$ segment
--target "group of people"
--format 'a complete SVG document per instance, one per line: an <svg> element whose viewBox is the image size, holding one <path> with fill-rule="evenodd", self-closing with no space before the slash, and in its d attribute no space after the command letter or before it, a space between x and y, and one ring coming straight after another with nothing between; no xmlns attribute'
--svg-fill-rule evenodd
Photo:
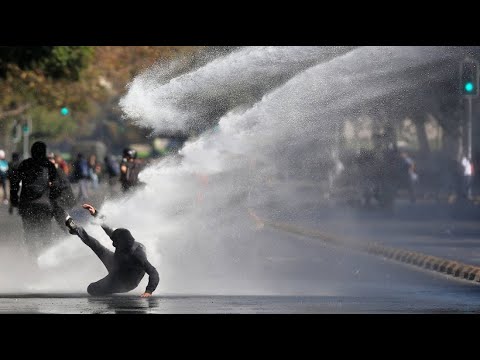
<svg viewBox="0 0 480 360"><path fill-rule="evenodd" d="M87 290L91 295L104 295L121 292L127 292L137 287L146 272L150 277L148 286L142 296L146 297L151 295L158 283L158 274L154 267L147 260L144 246L136 241L127 229L112 229L102 223L103 228L112 241L116 249L114 253L103 246L80 226L76 225L72 218L68 215L68 211L76 205L80 199L74 196L70 183L68 170L59 158L51 153L47 154L47 145L39 140L31 146L31 157L20 162L18 155L14 154L10 164L5 164L5 153L0 152L0 169L7 175L1 177L4 194L4 202L8 202L6 195L6 180L10 180L10 209L17 208L22 220L24 232L24 244L28 254L33 258L37 257L42 249L51 244L53 218L64 231L79 236L85 244L89 246L100 259L107 269L108 273L107 277L89 286ZM120 166L120 179L124 179L122 187L126 192L137 183L130 182L133 177L138 178L139 167L135 160L136 154L128 149ZM87 209L93 216L98 216L98 211L89 204L84 204L83 208ZM81 164L77 162L73 167L73 177L81 171Z"/></svg>
<svg viewBox="0 0 480 360"><path fill-rule="evenodd" d="M99 187L100 178L105 175L108 177L108 183L110 190L114 187L116 182L119 181L123 192L128 192L129 190L142 184L138 179L138 175L144 164L137 158L137 153L135 149L126 148L124 149L121 162L119 163L110 155L105 156L103 167L97 160L95 154L91 154L87 160L82 153L78 153L75 161L72 166L72 172L69 179L73 183L78 183L78 197L79 201L87 201L90 197L90 188L94 191Z"/></svg>
<svg viewBox="0 0 480 360"><path fill-rule="evenodd" d="M354 167L358 172L358 178L350 174L351 179L356 178L356 183L359 188L363 205L369 208L374 200L381 206L391 206L397 190L405 189L412 204L416 202L420 188L428 194L434 193L438 199L439 191L445 191L449 194L449 198L454 195L458 200L471 200L473 196L472 188L474 172L473 163L465 154L458 160L452 159L448 161L444 159L438 163L446 166L439 166L432 171L431 169L421 169L422 180L420 177L416 161L407 151L400 151L394 147L381 152L363 149L354 159Z"/></svg>
<svg viewBox="0 0 480 360"><path fill-rule="evenodd" d="M115 159L112 155L105 156L103 164L98 161L95 154L90 154L87 160L82 153L77 154L76 160L70 165L63 159L61 155L50 152L47 156L48 160L54 164L60 174L63 184L78 184L78 190L76 197L76 202L88 201L90 197L99 187L99 183L104 179L109 184L109 189L113 189L118 181L121 189L124 193L143 184L138 177L139 173L144 168L144 163L137 157L137 153L135 149L125 148L120 162ZM18 153L13 153L10 163L6 159L4 150L0 150L0 179L2 187L3 204L9 204L8 188L7 184L12 181L12 175L14 171L19 165L21 161Z"/></svg>

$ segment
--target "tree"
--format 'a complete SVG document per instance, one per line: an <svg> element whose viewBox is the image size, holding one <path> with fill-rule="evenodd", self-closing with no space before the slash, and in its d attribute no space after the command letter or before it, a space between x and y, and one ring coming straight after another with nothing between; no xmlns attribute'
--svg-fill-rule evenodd
<svg viewBox="0 0 480 360"><path fill-rule="evenodd" d="M60 138L71 139L81 136L88 136L95 132L98 124L104 123L102 117L106 108L116 107L117 100L126 89L128 82L140 72L160 60L166 60L197 52L202 47L174 47L134 46L130 47L110 46L39 46L35 47L0 47L0 120L2 120L0 131L8 132L8 128L14 119L20 116L30 116L34 121L34 128L50 127L46 134L51 140ZM56 114L66 105L71 113L63 119L63 126L57 126L62 123ZM120 116L112 122L120 124ZM69 122L74 122L73 127Z"/></svg>

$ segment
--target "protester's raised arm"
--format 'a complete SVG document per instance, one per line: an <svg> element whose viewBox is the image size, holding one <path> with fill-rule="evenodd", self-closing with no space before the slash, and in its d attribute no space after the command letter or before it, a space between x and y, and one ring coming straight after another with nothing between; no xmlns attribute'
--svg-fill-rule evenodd
<svg viewBox="0 0 480 360"><path fill-rule="evenodd" d="M101 226L110 238L114 230L108 226L105 222L106 217L102 214L99 214L99 213L92 205L88 204L83 204L82 207L90 212L90 214L96 218L98 218L102 221Z"/></svg>

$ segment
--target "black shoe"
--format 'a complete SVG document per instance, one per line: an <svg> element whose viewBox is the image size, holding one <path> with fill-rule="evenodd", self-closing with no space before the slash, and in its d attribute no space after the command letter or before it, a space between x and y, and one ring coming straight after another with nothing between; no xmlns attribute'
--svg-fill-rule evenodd
<svg viewBox="0 0 480 360"><path fill-rule="evenodd" d="M77 229L78 227L75 223L72 217L68 215L65 223L66 225L69 229L70 234L77 234Z"/></svg>

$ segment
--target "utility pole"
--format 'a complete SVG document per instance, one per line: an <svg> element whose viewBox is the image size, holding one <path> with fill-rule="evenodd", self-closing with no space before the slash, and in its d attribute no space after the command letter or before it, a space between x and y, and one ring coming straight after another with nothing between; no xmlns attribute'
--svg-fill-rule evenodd
<svg viewBox="0 0 480 360"><path fill-rule="evenodd" d="M468 145L467 150L467 156L470 161L472 160L472 98L470 95L468 98L467 96L468 109L467 114L468 112L467 123L467 141Z"/></svg>

